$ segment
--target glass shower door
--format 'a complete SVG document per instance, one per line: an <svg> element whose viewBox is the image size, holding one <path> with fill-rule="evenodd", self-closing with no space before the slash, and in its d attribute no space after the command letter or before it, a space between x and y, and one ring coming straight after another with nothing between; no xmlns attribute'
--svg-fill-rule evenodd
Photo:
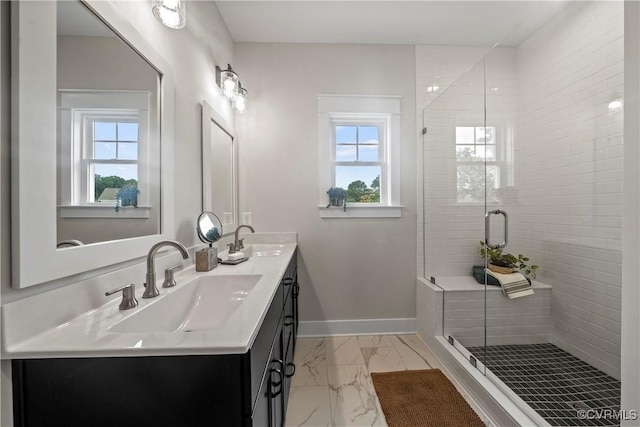
<svg viewBox="0 0 640 427"><path fill-rule="evenodd" d="M485 344L485 282L483 261L479 254L480 243L485 237L485 214L487 210L487 200L495 197L495 182L497 170L494 165L487 165L487 157L493 158L495 152L493 129L487 128L485 113L485 64L483 59L462 74L444 91L437 96L423 112L424 133L423 140L423 190L424 276L441 289L442 300L440 333L450 344L470 359L467 348L483 348ZM479 369L483 364L476 364Z"/></svg>

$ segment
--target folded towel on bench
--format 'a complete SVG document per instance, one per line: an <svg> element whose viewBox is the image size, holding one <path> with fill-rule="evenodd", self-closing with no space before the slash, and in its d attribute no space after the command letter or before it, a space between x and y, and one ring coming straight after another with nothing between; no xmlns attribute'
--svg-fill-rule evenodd
<svg viewBox="0 0 640 427"><path fill-rule="evenodd" d="M490 276L494 277L501 285L504 295L511 299L513 299L533 294L535 294L527 278L522 274L517 272L506 274L497 273L486 268L486 273Z"/></svg>

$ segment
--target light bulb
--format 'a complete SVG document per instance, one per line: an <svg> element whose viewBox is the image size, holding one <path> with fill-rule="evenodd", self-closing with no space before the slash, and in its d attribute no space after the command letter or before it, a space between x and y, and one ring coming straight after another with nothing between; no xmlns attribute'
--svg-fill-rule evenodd
<svg viewBox="0 0 640 427"><path fill-rule="evenodd" d="M238 92L238 77L236 73L230 70L222 71L221 78L221 91L222 95L228 99L233 101L236 97Z"/></svg>
<svg viewBox="0 0 640 427"><path fill-rule="evenodd" d="M247 105L247 90L243 88L240 88L236 98L235 99L234 104L234 108L240 113L244 113L242 112L246 111Z"/></svg>
<svg viewBox="0 0 640 427"><path fill-rule="evenodd" d="M152 0L152 11L155 17L164 25L170 28L175 29L183 28L186 24L186 4L184 0Z"/></svg>

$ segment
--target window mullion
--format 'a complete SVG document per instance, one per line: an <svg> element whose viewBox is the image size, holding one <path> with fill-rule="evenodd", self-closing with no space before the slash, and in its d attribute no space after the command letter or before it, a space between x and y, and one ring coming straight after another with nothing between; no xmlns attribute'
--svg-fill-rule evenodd
<svg viewBox="0 0 640 427"><path fill-rule="evenodd" d="M356 162L360 161L359 160L359 126L355 126L356 130L356 138L355 142L356 154Z"/></svg>
<svg viewBox="0 0 640 427"><path fill-rule="evenodd" d="M119 157L119 124L120 123L116 122L116 129L115 148L115 159L118 159Z"/></svg>

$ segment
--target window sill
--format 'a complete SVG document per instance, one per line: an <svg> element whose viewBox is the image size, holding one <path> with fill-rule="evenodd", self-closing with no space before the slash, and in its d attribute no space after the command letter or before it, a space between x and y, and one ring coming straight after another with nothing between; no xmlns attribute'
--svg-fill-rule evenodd
<svg viewBox="0 0 640 427"><path fill-rule="evenodd" d="M347 205L347 209L346 213L342 207L332 207L328 208L324 205L318 207L321 218L325 219L336 218L398 218L402 217L402 210L405 206L399 205L388 206L386 205L371 206L355 205Z"/></svg>
<svg viewBox="0 0 640 427"><path fill-rule="evenodd" d="M90 206L67 205L63 206L58 206L58 211L61 218L100 218L123 219L145 219L149 217L151 206L139 206L135 208L130 206L122 207L116 212L114 206Z"/></svg>

